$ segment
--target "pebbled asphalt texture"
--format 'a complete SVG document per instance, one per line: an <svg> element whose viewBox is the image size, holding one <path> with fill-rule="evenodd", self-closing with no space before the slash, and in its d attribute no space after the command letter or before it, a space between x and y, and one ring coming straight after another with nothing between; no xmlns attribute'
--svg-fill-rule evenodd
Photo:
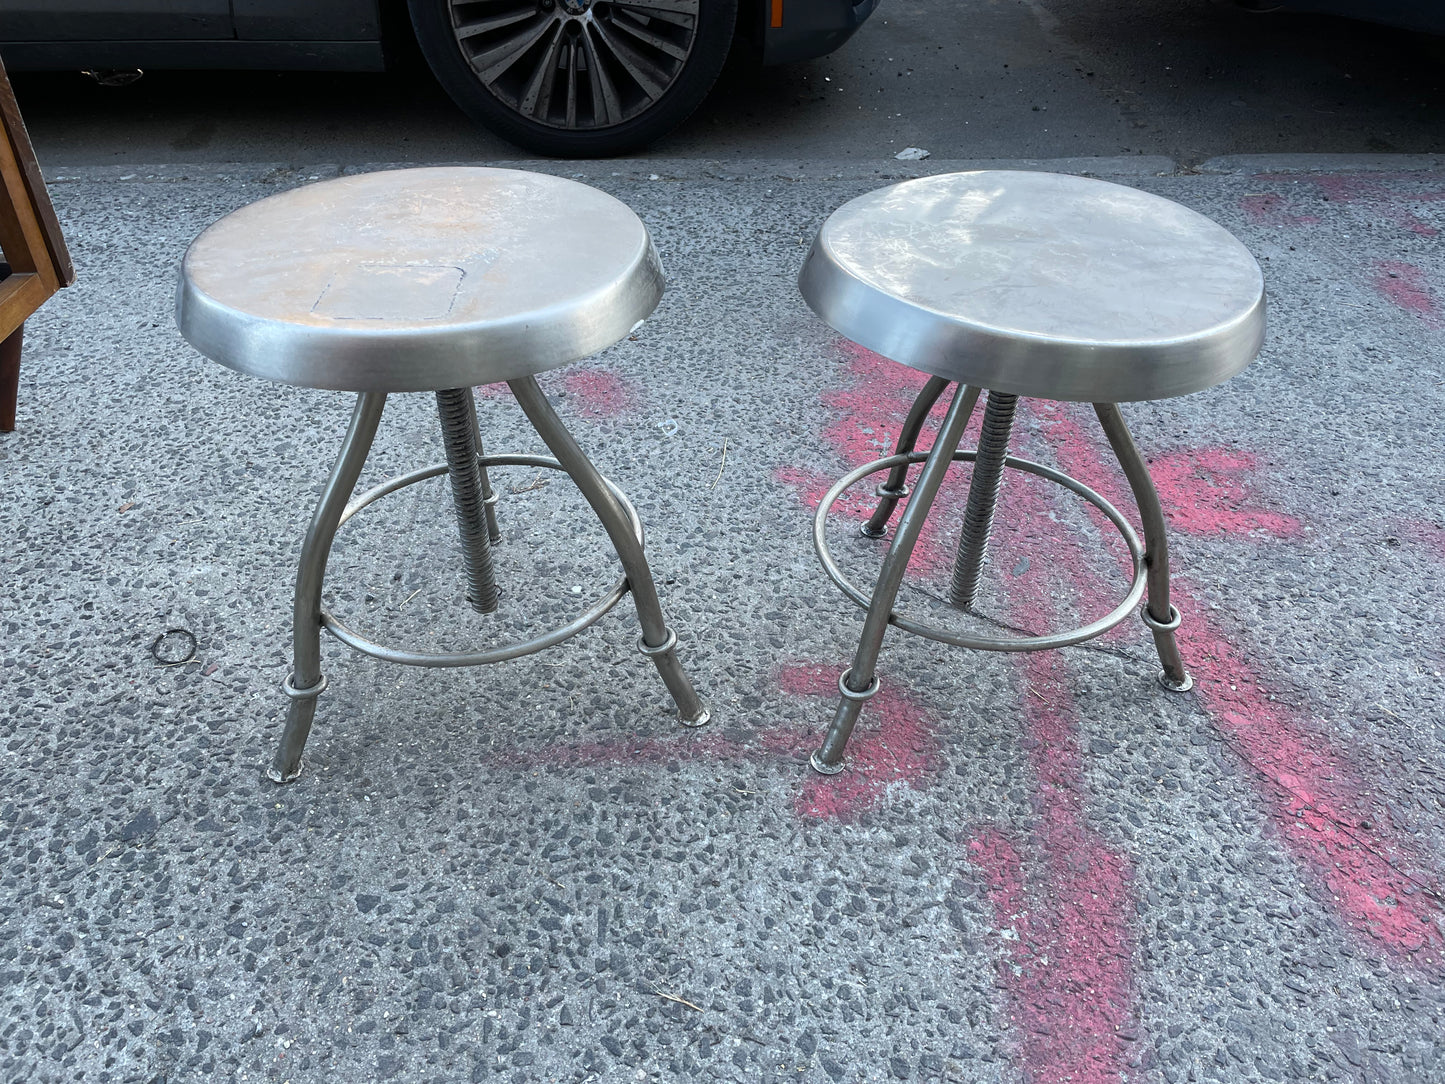
<svg viewBox="0 0 1445 1084"><path fill-rule="evenodd" d="M351 409L346 395L269 385L209 363L183 343L170 315L175 268L189 238L234 207L342 168L92 168L57 172L51 186L79 276L27 324L18 432L0 437L0 659L0 1079L7 1081L301 1081L1445 1081L1442 915L1445 562L1440 420L1445 409L1445 173L1418 168L1283 170L1248 159L1181 174L1166 160L1057 162L1183 201L1235 231L1264 266L1272 303L1266 349L1251 370L1211 392L1124 408L1169 510L1189 695L1161 691L1147 631L1136 619L1091 645L1033 657L968 652L891 633L846 773L825 781L807 768L862 616L827 582L810 548L811 503L846 469L884 453L921 377L843 343L805 309L793 284L809 238L830 209L884 182L957 166L652 161L547 167L614 192L647 221L670 274L664 303L632 339L542 381L584 446L636 504L681 657L714 712L708 728L684 730L636 643L628 599L586 633L541 655L474 671L390 667L324 641L325 692L300 781L278 788L262 778L283 717L291 586L300 539ZM343 530L329 573L331 605L363 630L436 649L501 639L571 614L619 573L574 490L533 470L499 471L503 612L489 623L460 603L462 576L443 483L420 485L380 502ZM994 626L1039 630L1107 610L1119 596L1119 542L1061 492L1011 476L998 516L983 607ZM1015 451L1066 469L1127 508L1126 493L1089 413L1046 402L1020 409ZM362 485L443 457L430 396L394 396ZM938 617L966 472L960 467L917 560L903 608ZM479 404L488 450L541 451L507 394L484 388ZM842 501L829 537L842 566L865 583L880 554L852 528L867 494Z"/></svg>

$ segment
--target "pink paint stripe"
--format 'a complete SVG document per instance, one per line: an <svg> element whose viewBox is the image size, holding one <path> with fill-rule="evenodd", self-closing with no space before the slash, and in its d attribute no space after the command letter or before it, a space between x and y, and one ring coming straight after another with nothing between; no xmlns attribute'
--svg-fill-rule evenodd
<svg viewBox="0 0 1445 1084"><path fill-rule="evenodd" d="M1439 891L1417 883L1401 869L1423 864L1388 811L1372 802L1355 766L1321 731L1321 727L1271 703L1262 675L1218 634L1188 590L1176 582L1179 607L1189 615L1179 632L1180 647L1197 680L1198 694L1214 724L1251 769L1270 818L1286 848L1316 876L1327 891L1328 902L1350 928L1365 934L1393 955L1429 950L1421 962L1436 966L1443 946Z"/></svg>
<svg viewBox="0 0 1445 1084"><path fill-rule="evenodd" d="M609 741L555 744L532 750L508 750L493 758L496 766L514 769L563 769L602 764L642 764L652 766L677 761L738 759L764 763L782 763L795 771L820 741L837 695L837 668L799 664L783 667L778 678L779 689L785 696L809 698L810 708L797 727L773 727L759 732L752 743L731 742L714 730L678 731L659 737L628 736ZM885 686L870 703L867 725L859 729L849 746L849 771L827 779L810 772L799 774L799 787L791 806L799 818L819 820L850 820L880 804L895 784L921 790L932 782L938 768L936 724L931 715L903 691Z"/></svg>
<svg viewBox="0 0 1445 1084"><path fill-rule="evenodd" d="M1260 469L1255 454L1235 449L1207 448L1158 455L1149 462L1149 469L1171 530L1202 536L1236 535L1256 532L1278 538L1295 538L1303 532L1298 518L1263 508L1252 484ZM1058 403L1033 400L1028 404L1043 424L1050 443L1067 471L1105 496L1137 526L1138 518L1133 499L1119 467L1097 433L1097 422L1087 427L1073 417L1074 409Z"/></svg>
<svg viewBox="0 0 1445 1084"><path fill-rule="evenodd" d="M1338 175L1310 178L1331 202L1344 203L1368 202L1376 206L1383 219L1420 236L1428 238L1435 237L1439 231L1416 216L1408 207L1409 202L1424 202L1441 197L1439 193L1421 194L1397 194L1373 177Z"/></svg>
<svg viewBox="0 0 1445 1084"><path fill-rule="evenodd" d="M1295 228L1320 224L1322 220L1319 216L1294 214L1291 208L1291 203L1277 193L1249 194L1240 200L1240 206L1252 224L1264 226L1291 227Z"/></svg>
<svg viewBox="0 0 1445 1084"><path fill-rule="evenodd" d="M999 974L1017 1042L1016 1056L1029 1082L1071 1081L1087 1084L1117 1084L1127 1078L1137 1010L1133 972L1135 952L1131 866L1123 856L1109 848L1088 823L1077 715L1066 677L1066 659L1055 651L1019 656L1025 745L1036 782L1031 849L1037 854L1030 879L1017 846L995 830L981 831L969 845L970 858L982 873L1004 947ZM1012 587L1018 611L1042 612L1046 619L1059 620L1042 576ZM1036 496L1022 498L1026 513L1046 514L1048 503Z"/></svg>
<svg viewBox="0 0 1445 1084"><path fill-rule="evenodd" d="M938 744L935 721L925 709L887 680L868 704L866 714L848 745L848 771L826 778L810 772L793 804L798 816L811 819L850 820L881 803L890 788L899 784L916 790L925 788L936 775ZM781 689L788 695L821 698L830 708L838 701L838 669L815 666L785 667L780 676ZM778 751L796 752L799 744L796 734L773 730L763 737L763 744ZM821 738L829 718L827 709L816 712L817 732L806 743L810 753Z"/></svg>
<svg viewBox="0 0 1445 1084"><path fill-rule="evenodd" d="M611 371L586 368L572 368L562 375L561 382L571 402L575 403L580 413L600 418L615 419L635 411L642 397L640 388L634 383Z"/></svg>
<svg viewBox="0 0 1445 1084"><path fill-rule="evenodd" d="M636 382L609 370L586 367L572 367L558 374L547 374L540 379L549 393L560 393L564 400L561 410L565 414L612 420L636 411L644 398L643 390ZM475 388L479 398L489 401L509 400L513 397L506 383L492 383Z"/></svg>
<svg viewBox="0 0 1445 1084"><path fill-rule="evenodd" d="M838 348L847 359L851 386L823 394L823 401L834 417L824 428L822 437L848 470L892 453L909 409L926 379L922 374L841 339ZM938 510L926 523L910 563L910 569L932 583L940 583L951 569L956 543L956 512L950 520L950 510L960 510L967 488L968 470L956 468L950 472L934 505ZM796 490L807 506L814 509L836 478L785 466L774 477ZM836 512L860 524L870 516L877 502L870 494L887 475L879 474L857 486L835 506ZM952 393L951 389L936 404L919 437L918 448L931 448ZM969 428L975 441L982 414L980 408ZM894 525L906 506L904 500L895 512Z"/></svg>
<svg viewBox="0 0 1445 1084"><path fill-rule="evenodd" d="M1433 238L1440 232L1437 228L1418 217L1411 208L1411 204L1428 204L1445 199L1445 191L1416 191L1396 192L1382 182L1394 180L1418 181L1419 177L1404 173L1360 175L1333 175L1304 178L1288 175L1259 175L1259 179L1296 186L1302 183L1311 185L1329 202L1346 205L1361 203L1370 204L1373 217L1425 238ZM1245 199L1279 200L1281 208L1294 206L1293 202L1273 193ZM1303 216L1318 221L1317 216Z"/></svg>
<svg viewBox="0 0 1445 1084"><path fill-rule="evenodd" d="M1261 801L1284 845L1325 890L1328 902L1346 926L1366 936L1388 953L1398 955L1431 950L1421 961L1438 966L1442 939L1439 891L1422 889L1401 867L1418 868L1424 864L1386 810L1374 808L1359 772L1343 751L1335 748L1319 722L1307 720L1273 702L1263 672L1233 648L1213 626L1206 608L1199 606L1176 569L1173 600L1186 618L1177 636L1186 662L1197 680L1197 694L1215 726L1250 769ZM1060 463L1066 471L1101 488L1108 471L1102 449L1064 420L1053 431Z"/></svg>
<svg viewBox="0 0 1445 1084"><path fill-rule="evenodd" d="M970 857L982 874L1006 948L999 975L1020 1040L1016 1055L1030 1081L1116 1084L1125 1078L1134 1014L1132 905L1128 862L1108 848L1086 822L1076 719L1057 655L1034 654L1020 658L1022 678L1029 684L1022 714L1034 777L1037 827L1029 839L1038 886L1031 890L1018 846L998 832L985 830L970 845ZM917 786L930 775L935 740L931 723L907 698L895 696L886 680L850 744L851 773L812 784L797 806L802 815L848 816L872 803L894 782ZM858 348L845 346L855 384L825 397L836 416L823 438L849 466L888 454L923 377ZM1023 480L1005 487L994 548L1014 609L1015 622L1046 624L1057 617L1048 566L1072 563L1048 525L1050 508L1038 484ZM968 472L954 471L921 540L914 563L937 576L951 568L958 532L939 528L949 509L961 510ZM836 669L795 668L784 674L783 688L836 700ZM785 467L776 476L814 507L832 480ZM865 496L848 501L841 510L856 521L867 517L874 502ZM937 407L919 443L928 448L935 436L941 407Z"/></svg>
<svg viewBox="0 0 1445 1084"><path fill-rule="evenodd" d="M1383 295L1399 308L1416 316L1429 328L1438 330L1445 326L1440 306L1427 282L1423 270L1411 264L1395 260L1385 260L1374 262L1374 285Z"/></svg>

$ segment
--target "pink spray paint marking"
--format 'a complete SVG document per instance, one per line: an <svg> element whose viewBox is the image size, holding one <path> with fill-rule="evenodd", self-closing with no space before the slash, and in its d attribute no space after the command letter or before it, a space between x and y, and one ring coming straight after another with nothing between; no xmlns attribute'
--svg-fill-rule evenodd
<svg viewBox="0 0 1445 1084"><path fill-rule="evenodd" d="M899 784L922 790L937 771L938 742L932 718L920 705L886 681L868 704L865 717L848 744L848 771L826 778L811 772L793 805L798 816L808 819L849 820L879 804L890 787ZM822 698L831 704L838 698L838 669L817 666L793 666L783 670L779 679L784 694ZM764 735L763 743L780 752L798 752L797 735L773 730ZM820 733L806 737L804 748L812 751L820 737Z"/></svg>
<svg viewBox="0 0 1445 1084"><path fill-rule="evenodd" d="M1443 940L1437 888L1424 889L1398 867L1424 865L1390 815L1368 799L1368 789L1345 753L1326 739L1323 726L1271 701L1264 675L1219 634L1176 570L1173 581L1174 601L1185 617L1177 636L1186 664L1195 677L1197 694L1212 722L1249 767L1264 807L1283 844L1324 889L1330 906L1348 928L1365 935L1389 954L1406 955L1428 948L1427 963L1437 967ZM1055 446L1063 469L1103 491L1110 472L1102 450L1059 412Z"/></svg>
<svg viewBox="0 0 1445 1084"><path fill-rule="evenodd" d="M1334 202L1345 203L1368 202L1378 206L1381 215L1386 220L1421 237L1432 238L1438 235L1438 229L1420 219L1406 204L1413 202L1432 202L1445 197L1445 193L1432 192L1401 195L1393 192L1377 179L1360 176L1334 175L1323 175L1310 178L1327 198Z"/></svg>
<svg viewBox="0 0 1445 1084"><path fill-rule="evenodd" d="M849 820L879 804L890 787L899 784L922 790L937 770L937 742L934 722L926 711L903 692L885 687L870 703L868 726L855 735L849 746L850 771L828 779L808 771L791 806L802 819ZM567 768L599 764L642 764L654 766L672 761L729 760L787 764L793 770L817 745L825 718L820 711L814 728L777 727L761 731L753 743L731 741L712 731L682 731L658 738L624 737L608 741L552 745L528 751L505 751L493 759L496 766L514 769ZM781 691L788 696L837 697L838 669L802 664L783 668L778 679Z"/></svg>
<svg viewBox="0 0 1445 1084"><path fill-rule="evenodd" d="M1408 520L1399 523L1396 529L1401 537L1425 549L1435 560L1445 562L1445 525L1427 521Z"/></svg>
<svg viewBox="0 0 1445 1084"><path fill-rule="evenodd" d="M639 390L635 384L611 371L585 368L571 368L562 375L562 384L571 402L576 403L580 413L606 419L615 419L634 411L640 399Z"/></svg>
<svg viewBox="0 0 1445 1084"><path fill-rule="evenodd" d="M1170 529L1201 536L1233 535L1258 533L1281 539L1295 538L1303 532L1298 518L1263 508L1251 480L1258 472L1257 457L1248 452L1220 447L1181 451L1155 457L1148 466ZM1132 494L1111 452L1106 462L1098 448L1103 435L1077 421L1070 408L1059 403L1030 400L1029 406L1041 420L1065 470L1103 495L1137 526L1139 521Z"/></svg>
<svg viewBox="0 0 1445 1084"><path fill-rule="evenodd" d="M1088 825L1076 713L1066 678L1065 659L1057 652L1035 652L1016 657L1023 681L1022 712L1027 753L1036 782L1030 862L998 829L985 829L969 843L970 860L980 869L1004 946L999 973L1017 1043L1016 1056L1029 1082L1077 1081L1081 1084L1116 1084L1125 1078L1137 1009L1133 976L1135 937L1129 920L1134 908L1131 865ZM1016 623L1035 613L1052 622L1060 619L1046 575L1026 573L1012 578L1010 589ZM1023 491L1017 499L1025 516L1047 516L1048 502L1036 491Z"/></svg>
<svg viewBox="0 0 1445 1084"><path fill-rule="evenodd" d="M1418 267L1401 261L1385 260L1374 263L1374 287L1398 307L1416 316L1429 328L1438 330L1445 326L1440 307L1426 281L1424 272Z"/></svg>
<svg viewBox="0 0 1445 1084"><path fill-rule="evenodd" d="M1436 963L1442 947L1441 910L1425 886L1418 884L1399 867L1423 865L1386 808L1376 806L1347 756L1321 733L1322 728L1271 702L1261 675L1214 630L1188 589L1176 584L1180 607L1188 616L1177 635L1183 654L1196 679L1199 696L1216 727L1251 768L1275 829L1291 853L1322 882L1333 908L1350 928L1366 934L1393 955L1431 950L1425 962Z"/></svg>
<svg viewBox="0 0 1445 1084"><path fill-rule="evenodd" d="M1240 200L1240 207L1253 225L1297 228L1321 224L1322 219L1315 215L1302 215L1293 213L1290 202L1284 197L1276 193L1249 194Z"/></svg>
<svg viewBox="0 0 1445 1084"><path fill-rule="evenodd" d="M1411 208L1411 204L1428 204L1445 200L1445 191L1413 191L1402 193L1393 191L1383 182L1391 180L1415 180L1411 174L1394 174L1297 176L1291 175L1261 175L1258 179L1289 184L1294 187L1308 184L1330 202L1345 205L1368 202L1373 217L1425 238L1438 236L1438 229L1418 216Z"/></svg>
<svg viewBox="0 0 1445 1084"><path fill-rule="evenodd" d="M891 454L910 406L927 378L914 370L891 361L846 340L839 340L839 348L849 359L848 370L853 379L852 387L825 393L822 400L833 412L833 420L823 429L823 438L849 469ZM952 566L957 540L939 525L948 517L934 513L926 523L910 561L910 569L934 581L947 575ZM795 490L806 506L815 509L836 478L785 466L774 474L775 480ZM872 492L888 475L882 472L858 484L834 506L836 511L859 524L867 520L878 503ZM956 469L950 471L934 504L935 509L961 509L966 498L968 471ZM925 451L932 446L953 392L950 387L934 407L921 432L917 447ZM975 444L983 411L980 403L969 426ZM891 522L895 526L907 503L901 501ZM962 447L970 447L970 435L965 436Z"/></svg>
<svg viewBox="0 0 1445 1084"><path fill-rule="evenodd" d="M1068 690L1056 677L1057 657L1051 653L1021 656L1021 665L1041 703L1026 695L1024 711L1037 787L1035 805L1039 823L1033 837L1040 884L1035 892L1026 886L1023 862L1011 843L996 833L985 833L971 845L971 857L983 872L1000 930L1015 934L1000 976L1014 1020L1025 1033L1016 1054L1032 1081L1119 1082L1126 1067L1125 1032L1133 1014L1131 905L1128 863L1107 848L1084 820L1081 758ZM849 745L852 772L829 780L814 780L799 799L799 814L845 817L870 804L893 782L917 786L930 775L936 741L925 717L905 698L895 698L886 681ZM887 455L924 377L848 344L854 386L824 397L836 415L823 436L850 466ZM1059 557L1059 543L1050 530L1042 482L1022 478L1004 487L994 546L1011 560L1032 550L1052 560L1019 560L1007 574L1015 623L1048 622L1056 617L1046 571ZM913 563L934 574L951 568L956 543L928 524ZM797 667L784 674L783 688L835 699L836 670ZM832 480L786 469L777 475L815 507ZM953 472L935 506L961 507L966 493L966 472ZM839 508L859 522L870 513L874 502L866 496ZM926 449L934 441L944 406L935 407L919 443Z"/></svg>

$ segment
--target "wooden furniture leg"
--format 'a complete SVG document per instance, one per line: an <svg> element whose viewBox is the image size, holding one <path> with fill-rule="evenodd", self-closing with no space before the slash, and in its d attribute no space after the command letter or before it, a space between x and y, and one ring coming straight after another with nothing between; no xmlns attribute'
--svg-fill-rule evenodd
<svg viewBox="0 0 1445 1084"><path fill-rule="evenodd" d="M23 323L0 343L0 432L11 432L15 428L23 328Z"/></svg>

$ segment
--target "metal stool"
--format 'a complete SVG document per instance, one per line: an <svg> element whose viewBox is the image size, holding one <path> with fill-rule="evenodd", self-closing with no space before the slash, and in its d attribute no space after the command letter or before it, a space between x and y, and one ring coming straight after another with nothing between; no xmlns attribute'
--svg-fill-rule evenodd
<svg viewBox="0 0 1445 1084"><path fill-rule="evenodd" d="M894 455L863 465L840 480L821 501L814 523L814 542L828 576L868 614L851 667L839 677L840 703L812 766L824 775L841 771L845 747L864 703L877 692L876 662L888 624L939 641L985 650L1030 651L1069 646L1099 635L1126 619L1148 590L1143 619L1153 634L1165 689L1182 692L1193 686L1174 642L1181 615L1170 601L1167 541L1159 498L1116 403L1180 396L1218 384L1247 366L1261 347L1266 314L1262 275L1256 261L1233 236L1207 218L1165 199L1103 181L1035 172L983 171L912 180L867 194L839 208L821 227L800 275L800 290L812 310L847 339L931 375L905 419ZM1104 618L1070 631L1029 638L974 637L910 620L892 611L910 556L946 472L953 460L975 463L948 601L969 611L976 599L991 524L1005 468L1025 471L1063 485L1100 509L1120 531L1131 554L1135 575L1125 600ZM1006 455L1017 397L1091 402L1137 501L1146 536L1142 547L1128 522L1102 496L1060 471ZM828 510L849 486L876 472L890 471L863 535L880 538L899 500L908 496L907 469L925 463L870 596L849 582L828 551L824 530ZM926 455L914 447L929 411L951 381L958 384L938 438ZM979 449L958 452L958 445L982 390L987 396Z"/></svg>
<svg viewBox="0 0 1445 1084"><path fill-rule="evenodd" d="M390 662L431 667L471 666L520 657L561 642L591 625L631 591L641 625L640 650L654 662L686 725L703 726L709 716L675 655L677 637L665 622L644 550L643 528L627 497L600 475L550 406L533 375L586 356L624 338L656 305L664 289L661 265L643 223L619 200L573 181L510 170L482 168L430 168L376 173L327 181L268 198L224 217L194 240L182 261L176 314L183 336L202 353L234 369L285 383L359 393L348 432L304 540L294 602L294 670L284 685L291 707L269 777L278 783L295 779L325 679L320 670L320 628L357 650ZM321 593L330 548L339 525L379 497L424 479L448 472L466 566L469 604L483 614L499 606L490 547L500 539L487 467L523 464L566 471L585 496L622 561L624 575L600 600L570 623L535 638L487 650L459 653L424 653L380 645L353 631L322 607ZM435 391L448 461L400 476L347 503L372 444L388 392ZM472 386L506 380L530 422L556 457L482 454Z"/></svg>

